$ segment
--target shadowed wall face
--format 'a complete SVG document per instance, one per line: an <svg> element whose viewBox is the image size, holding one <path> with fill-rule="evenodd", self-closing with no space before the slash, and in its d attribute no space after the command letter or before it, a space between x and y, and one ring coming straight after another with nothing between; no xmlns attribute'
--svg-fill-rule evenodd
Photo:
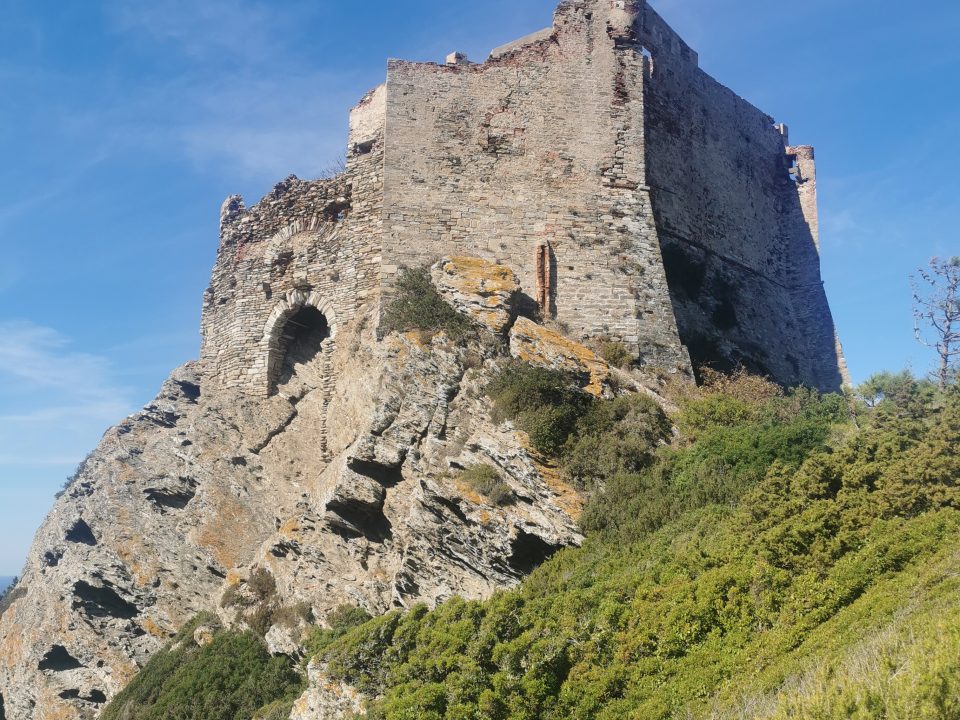
<svg viewBox="0 0 960 720"><path fill-rule="evenodd" d="M794 162L785 145L785 137L770 118L699 69L695 54L649 6L645 8L636 41L651 56L651 71L645 78L646 166L655 219L681 340L688 347L693 365L731 371L739 366L768 375L784 384L805 384L827 390L839 389L842 377L832 318L820 278L816 212L815 179L790 172ZM806 147L802 158L809 173L813 171L812 149Z"/></svg>

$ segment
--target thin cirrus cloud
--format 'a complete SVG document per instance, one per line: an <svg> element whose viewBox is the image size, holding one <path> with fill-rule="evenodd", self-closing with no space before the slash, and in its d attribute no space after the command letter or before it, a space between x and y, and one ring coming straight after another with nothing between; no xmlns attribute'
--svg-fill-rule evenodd
<svg viewBox="0 0 960 720"><path fill-rule="evenodd" d="M178 151L200 171L260 181L276 181L292 172L308 177L319 174L343 149L348 118L344 109L358 99L350 73L324 74L311 67L296 53L296 35L317 10L308 3L288 3L281 14L266 4L252 1L226 2L219 0L197 3L180 0L161 0L151 3L125 1L113 6L107 15L116 32L138 43L152 43L175 64L182 64L162 82L145 89L127 88L81 120L89 128L112 125L111 135L139 147L149 146L163 152Z"/></svg>
<svg viewBox="0 0 960 720"><path fill-rule="evenodd" d="M0 416L0 466L42 466L74 463L93 445L105 427L123 417L132 410L129 390L116 380L114 368L104 357L71 350L69 339L53 329L28 322L8 322L0 322L0 403L5 411Z"/></svg>

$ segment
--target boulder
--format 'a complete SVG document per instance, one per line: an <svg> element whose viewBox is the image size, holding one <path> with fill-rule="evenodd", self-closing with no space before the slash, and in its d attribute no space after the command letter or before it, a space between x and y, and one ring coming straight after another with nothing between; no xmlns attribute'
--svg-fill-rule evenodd
<svg viewBox="0 0 960 720"><path fill-rule="evenodd" d="M514 358L539 366L571 373L577 377L586 391L597 396L603 395L611 372L608 364L590 349L554 331L539 325L526 318L518 318L510 332L510 352Z"/></svg>
<svg viewBox="0 0 960 720"><path fill-rule="evenodd" d="M514 298L521 291L518 281L512 270L508 267L474 257L452 257L442 259L431 268L431 278L440 295L458 311L468 316L475 322L498 334L506 331L512 319Z"/></svg>

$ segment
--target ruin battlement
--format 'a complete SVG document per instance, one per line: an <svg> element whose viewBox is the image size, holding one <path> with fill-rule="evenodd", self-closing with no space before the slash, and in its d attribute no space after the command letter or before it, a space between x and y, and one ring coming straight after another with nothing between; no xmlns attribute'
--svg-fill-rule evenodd
<svg viewBox="0 0 960 720"><path fill-rule="evenodd" d="M701 70L697 54L644 0L562 0L550 27L495 49L482 64L454 52L443 64L389 60L384 84L369 92L351 112L346 169L334 178L309 182L289 177L252 208L230 197L221 212L221 247L204 305L203 365L226 386L253 393L269 393L277 329L299 305L322 306L342 324L389 301L400 268L427 265L446 255L476 256L510 266L520 280L530 308L569 327L573 338L612 337L634 348L642 365L686 372L693 366L726 369L742 365L782 381L836 390L844 376L821 278L813 148L790 144L785 128Z"/></svg>

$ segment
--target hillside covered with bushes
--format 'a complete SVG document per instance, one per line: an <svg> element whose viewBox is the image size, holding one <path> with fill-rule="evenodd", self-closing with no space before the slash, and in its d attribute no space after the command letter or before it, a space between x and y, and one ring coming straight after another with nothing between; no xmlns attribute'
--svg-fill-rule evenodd
<svg viewBox="0 0 960 720"><path fill-rule="evenodd" d="M619 718L952 718L960 716L960 487L960 391L941 392L904 374L879 376L860 388L858 397L823 396L801 389L788 392L750 376L712 377L703 388L676 391L677 412L668 419L656 404L639 394L599 401L576 391L562 374L517 364L506 367L488 388L494 416L513 421L589 499L581 520L585 544L556 554L518 587L483 602L450 601L430 611L424 606L367 620L362 613L343 613L349 619L336 628L315 631L309 650L331 677L352 684L369 697L367 717L385 720ZM211 714L172 709L170 695L216 660L213 644L180 662L170 684L169 652L153 660L106 714L134 693L142 701L121 716L130 720L157 716L153 708L164 707L170 718L240 718L228 708ZM257 702L277 701L263 717L287 717L295 684L269 658L251 651L251 662L276 686L276 697L257 696Z"/></svg>

